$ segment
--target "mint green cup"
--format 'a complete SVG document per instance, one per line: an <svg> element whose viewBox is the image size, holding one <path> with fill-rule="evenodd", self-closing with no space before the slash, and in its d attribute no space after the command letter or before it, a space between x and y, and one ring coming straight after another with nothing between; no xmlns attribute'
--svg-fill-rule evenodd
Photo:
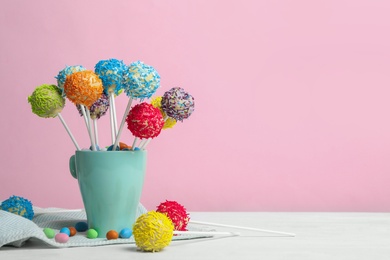
<svg viewBox="0 0 390 260"><path fill-rule="evenodd" d="M87 216L88 227L98 231L98 238L106 237L106 233L110 230L114 230L119 233L123 228L131 228L135 221L137 209L140 199L145 176L147 152L143 150L138 151L78 151L70 158L69 165L72 176L78 180L79 186Z"/></svg>

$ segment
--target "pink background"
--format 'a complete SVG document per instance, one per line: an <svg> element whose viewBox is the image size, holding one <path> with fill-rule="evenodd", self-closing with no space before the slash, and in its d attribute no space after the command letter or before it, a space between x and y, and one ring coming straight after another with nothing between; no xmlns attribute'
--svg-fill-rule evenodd
<svg viewBox="0 0 390 260"><path fill-rule="evenodd" d="M67 65L81 64L90 69L101 59L118 58L127 64L139 59L155 67L160 72L162 85L157 95L175 86L182 86L196 98L196 109L190 119L163 133L148 146L149 160L142 201L149 210L166 199L179 201L191 211L390 211L390 44L390 2L375 0L336 0L224 1L220 0L184 1L175 0L135 1L116 0L104 1L2 1L0 12L0 84L3 90L2 103L0 201L14 194L28 198L37 206L80 208L82 204L77 182L68 172L68 161L75 149L58 119L43 119L32 114L27 99L37 85L56 82L54 76ZM89 146L85 125L69 100L62 114L82 147ZM99 122L101 144L110 145L108 115ZM126 95L117 97L118 118L122 117L127 101ZM122 140L131 144L132 135L126 130Z"/></svg>

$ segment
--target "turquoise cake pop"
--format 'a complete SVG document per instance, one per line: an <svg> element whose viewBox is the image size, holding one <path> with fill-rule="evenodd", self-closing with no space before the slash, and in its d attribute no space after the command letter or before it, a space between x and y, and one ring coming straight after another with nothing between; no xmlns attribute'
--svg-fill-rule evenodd
<svg viewBox="0 0 390 260"><path fill-rule="evenodd" d="M73 66L67 66L62 70L61 70L55 78L57 79L57 84L59 88L63 91L64 90L64 86L66 79L67 76L73 74L73 73L86 70L87 69L80 65L77 65Z"/></svg>
<svg viewBox="0 0 390 260"><path fill-rule="evenodd" d="M33 210L32 203L28 200L22 197L16 196L11 196L10 198L2 202L1 206L0 204L0 209L26 218L30 220L32 220L34 216L34 212Z"/></svg>
<svg viewBox="0 0 390 260"><path fill-rule="evenodd" d="M122 61L115 59L111 59L107 60L102 60L98 62L95 66L95 73L99 76L102 81L105 93L108 94L114 92L117 96L119 91L123 88L124 73L127 73L127 67Z"/></svg>

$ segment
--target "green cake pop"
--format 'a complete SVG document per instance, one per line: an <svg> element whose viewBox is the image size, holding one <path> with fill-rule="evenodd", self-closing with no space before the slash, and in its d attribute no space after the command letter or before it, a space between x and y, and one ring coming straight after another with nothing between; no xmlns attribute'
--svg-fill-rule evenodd
<svg viewBox="0 0 390 260"><path fill-rule="evenodd" d="M28 102L31 104L32 112L40 117L47 118L53 118L57 116L63 109L65 104L65 100L62 96L61 91L57 86L53 85L44 84L37 87L34 91L31 96L28 97Z"/></svg>

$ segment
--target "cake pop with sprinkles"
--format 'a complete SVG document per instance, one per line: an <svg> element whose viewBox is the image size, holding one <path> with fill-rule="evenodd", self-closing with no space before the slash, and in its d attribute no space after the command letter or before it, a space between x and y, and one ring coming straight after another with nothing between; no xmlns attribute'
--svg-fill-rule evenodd
<svg viewBox="0 0 390 260"><path fill-rule="evenodd" d="M161 101L161 108L168 116L173 118L179 121L183 121L183 119L187 119L194 111L194 98L187 92L182 88L177 87L173 88L166 92L164 94Z"/></svg>
<svg viewBox="0 0 390 260"><path fill-rule="evenodd" d="M83 71L87 69L80 65L76 65L74 66L67 66L62 70L61 70L55 78L57 79L57 84L59 88L63 91L65 82L66 81L66 77L76 72Z"/></svg>
<svg viewBox="0 0 390 260"><path fill-rule="evenodd" d="M128 128L135 137L143 139L144 138L153 138L159 135L164 124L164 121L161 113L159 109L154 107L150 104L144 102L134 106L130 111L128 115L126 120L127 122Z"/></svg>
<svg viewBox="0 0 390 260"><path fill-rule="evenodd" d="M65 100L61 94L61 90L57 86L53 85L44 84L37 87L34 91L31 96L28 97L28 102L31 104L32 112L40 117L47 118L53 118L57 116L61 112L65 105Z"/></svg>
<svg viewBox="0 0 390 260"><path fill-rule="evenodd" d="M124 73L127 73L127 67L122 61L115 59L111 59L107 60L102 60L98 62L95 66L95 72L99 77L102 81L103 86L106 94L113 93L117 95L119 91L123 88Z"/></svg>
<svg viewBox="0 0 390 260"><path fill-rule="evenodd" d="M101 97L103 90L102 82L100 78L92 71L88 70L76 72L67 77L64 86L64 90L66 95L69 100L76 104L84 105L89 108L93 103Z"/></svg>
<svg viewBox="0 0 390 260"><path fill-rule="evenodd" d="M32 220L34 216L34 213L31 201L19 196L11 196L10 198L2 202L0 206L0 209L17 215L21 216L30 220Z"/></svg>
<svg viewBox="0 0 390 260"><path fill-rule="evenodd" d="M129 64L128 72L125 76L125 81L124 90L127 95L132 98L138 98L142 100L146 98L150 98L156 91L160 85L160 77L157 71L151 66L146 64L141 61L137 61Z"/></svg>
<svg viewBox="0 0 390 260"><path fill-rule="evenodd" d="M107 95L103 93L100 98L93 103L90 108L89 107L91 119L99 119L106 114L107 111L109 107L109 102L108 97ZM83 116L80 105L76 105L77 108L80 115L81 116Z"/></svg>
<svg viewBox="0 0 390 260"><path fill-rule="evenodd" d="M169 219L173 222L175 229L181 231L185 231L188 223L190 219L188 214L184 206L175 201L170 201L166 200L166 201L159 204L156 211L167 215Z"/></svg>
<svg viewBox="0 0 390 260"><path fill-rule="evenodd" d="M172 239L174 227L171 220L165 215L161 213L155 211L151 211L142 215L138 218L133 226L133 231L134 239L136 244L142 251L151 252L156 252L160 251L164 248L169 245Z"/></svg>
<svg viewBox="0 0 390 260"><path fill-rule="evenodd" d="M151 103L154 107L159 108L165 121L164 125L162 129L164 130L167 129L172 128L176 125L177 121L173 118L167 116L165 112L161 109L161 103L162 97L160 96L156 96L158 97L154 97L151 99Z"/></svg>

